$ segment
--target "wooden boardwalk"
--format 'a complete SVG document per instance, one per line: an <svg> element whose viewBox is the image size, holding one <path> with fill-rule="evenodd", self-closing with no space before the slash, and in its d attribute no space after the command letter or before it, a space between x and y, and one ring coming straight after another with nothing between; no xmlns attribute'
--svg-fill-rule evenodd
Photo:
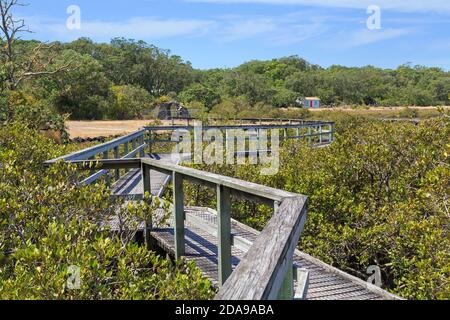
<svg viewBox="0 0 450 320"><path fill-rule="evenodd" d="M365 300L398 299L398 297L324 263L306 254L296 250L294 256L294 263L297 267L307 269L309 273L309 286L306 298L310 300ZM206 277L210 279L214 285L218 287L218 259L217 214L213 209L196 207L186 207L185 230L186 253L185 258L189 261L194 261ZM232 219L232 234L233 238L232 253L232 261L233 269L237 266L259 234L259 232ZM133 169L113 186L113 194L137 199L142 196L143 191L140 170ZM175 255L173 217L166 224L152 230L151 235L159 246L171 255ZM150 177L152 194L159 197L170 181L170 176L151 170ZM149 157L174 163L178 163L180 159L172 159L170 155L153 155Z"/></svg>
<svg viewBox="0 0 450 320"><path fill-rule="evenodd" d="M118 196L129 197L135 199L141 198L143 194L143 186L141 172L139 169L133 169L123 176L111 187L113 196ZM150 174L151 192L153 196L161 197L166 187L170 181L170 177L166 174L151 170ZM149 154L148 158L159 160L176 164L180 162L181 157L177 155L163 154Z"/></svg>

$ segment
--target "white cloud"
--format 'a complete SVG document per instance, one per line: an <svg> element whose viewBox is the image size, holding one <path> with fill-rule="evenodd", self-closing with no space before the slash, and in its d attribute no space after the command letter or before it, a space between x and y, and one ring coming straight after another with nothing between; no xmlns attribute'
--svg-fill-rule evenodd
<svg viewBox="0 0 450 320"><path fill-rule="evenodd" d="M364 9L371 5L375 4L381 7L382 9L393 10L408 12L426 12L430 11L439 12L450 12L450 1L446 0L378 0L300 0L184 0L190 2L219 3L229 4L236 3L272 4L277 5L301 5L317 7L351 8L358 9Z"/></svg>
<svg viewBox="0 0 450 320"><path fill-rule="evenodd" d="M276 16L247 16L231 15L223 16L216 21L215 28L209 33L215 36L215 40L221 42L229 42L250 39L254 40L257 39L262 43L266 45L277 46L285 46L300 43L308 39L319 36L329 29L326 23L328 17L324 17L311 14L306 15L293 12L292 13Z"/></svg>
<svg viewBox="0 0 450 320"><path fill-rule="evenodd" d="M35 17L25 18L27 23L34 32L52 37L59 40L70 40L82 37L89 37L99 41L108 41L114 37L121 37L139 39L153 39L183 36L196 36L204 34L214 25L214 21L204 20L185 20L169 19L145 18L133 18L129 20L120 22L94 21L81 21L81 30L68 30L65 21Z"/></svg>
<svg viewBox="0 0 450 320"><path fill-rule="evenodd" d="M269 19L258 19L242 20L238 19L230 21L227 26L226 24L221 33L221 39L227 41L232 41L245 39L252 38L272 32L277 29L277 25L273 20Z"/></svg>
<svg viewBox="0 0 450 320"><path fill-rule="evenodd" d="M371 30L365 29L359 30L347 35L343 36L339 36L336 40L337 45L343 47L353 47L366 45L384 41L391 40L413 33L416 30L404 28L393 29L395 28L389 28L391 29Z"/></svg>

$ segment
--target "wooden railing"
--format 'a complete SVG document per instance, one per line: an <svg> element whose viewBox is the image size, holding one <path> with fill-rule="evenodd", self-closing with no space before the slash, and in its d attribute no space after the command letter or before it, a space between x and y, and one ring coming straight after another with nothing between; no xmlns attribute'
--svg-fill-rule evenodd
<svg viewBox="0 0 450 320"><path fill-rule="evenodd" d="M140 157L145 157L147 151L152 152L152 146L159 143L176 143L180 142L172 137L172 133L177 130L186 130L190 131L194 130L194 126L175 125L173 126L158 126L146 127L138 131L102 144L89 148L61 157L46 162L47 166L60 161L97 160L100 158L104 160L111 159L126 159ZM243 125L214 125L202 126L203 130L218 129L223 131L236 129L253 131L257 134L247 137L246 139L258 141L258 151L268 151L260 148L260 142L264 142L261 137L261 130L281 130L281 140L296 139L307 139L311 146L320 146L329 144L334 141L334 122L311 121L284 119L250 119L237 119L241 121L250 120L278 121L285 122L287 124ZM120 169L114 169L114 175L110 178L108 170L102 170L94 172L80 182L81 185L86 185L94 183L101 178L106 177L108 184L112 180L119 180L121 176ZM157 133L163 134L167 132L169 136L165 138L159 138ZM245 153L246 156L251 153Z"/></svg>
<svg viewBox="0 0 450 320"><path fill-rule="evenodd" d="M296 120L282 119L269 119L266 121L277 120L283 123L260 124L245 124L223 125L206 125L202 126L202 130L218 129L223 131L230 130L236 130L253 131L256 133L255 138L259 140L261 135L261 130L280 130L280 140L299 139L307 139L310 146L318 146L333 143L335 131L334 129L335 123L333 122ZM171 135L174 131L181 130L193 131L195 127L193 123L185 125L155 126L148 126L144 128L148 133L149 140L147 142L151 144L173 142L179 142L172 140ZM158 133L161 135L168 132L169 136L164 138L158 138Z"/></svg>
<svg viewBox="0 0 450 320"><path fill-rule="evenodd" d="M103 160L110 159L123 159L136 158L136 156L145 157L145 150L147 146L146 141L146 130L143 129L138 131L99 145L89 148L61 157L48 161L44 164L51 165L59 161L63 161L94 160L100 156L101 156ZM79 183L85 185L91 184L103 177L107 176L109 182L108 170L101 170L92 174ZM120 173L120 169L115 169L114 179L119 180L121 175Z"/></svg>
<svg viewBox="0 0 450 320"><path fill-rule="evenodd" d="M93 166L103 170L110 170L140 168L144 185L144 192L150 192L150 170L154 170L171 176L173 187L173 204L175 257L179 259L185 255L185 220L183 183L188 182L202 185L215 189L217 197L218 231L218 279L221 287L215 299L235 300L292 299L294 295L293 280L293 256L307 217L307 197L297 194L284 191L233 178L151 159L123 159L114 160L68 161L85 170L91 170ZM258 203L269 205L274 208L274 215L265 228L249 249L233 273L232 271L231 252L232 243L231 224L231 205L232 197L242 198ZM146 239L150 242L151 221L146 221L145 232Z"/></svg>
<svg viewBox="0 0 450 320"><path fill-rule="evenodd" d="M170 137L166 139L158 139L156 132L172 133L176 130L193 130L194 126L175 126L146 127L136 132L97 146L46 162L48 166L60 161L76 164L80 169L92 172L80 184L90 184L105 176L111 171L115 172L115 179L119 180L121 172L126 172L130 169L141 169L144 193L150 192L150 170L161 172L171 177L173 186L173 203L175 258L182 258L185 254L185 222L183 182L197 183L216 189L217 199L218 227L218 276L220 289L216 299L292 299L294 293L293 286L293 255L307 217L307 200L305 196L263 186L253 183L147 158L144 159L147 149L151 152L151 146L160 142L177 142ZM231 261L232 236L231 231L231 206L232 196L271 206L275 214L257 239L249 247L247 252L233 273ZM317 121L287 120L285 122L264 124L260 120L260 124L232 125L215 125L203 126L203 130L217 129L225 131L235 129L257 131L256 139L260 139L260 130L281 130L283 139L296 139L307 138L311 145L330 144L334 138L334 123ZM149 244L152 227L152 220L145 221L145 237Z"/></svg>

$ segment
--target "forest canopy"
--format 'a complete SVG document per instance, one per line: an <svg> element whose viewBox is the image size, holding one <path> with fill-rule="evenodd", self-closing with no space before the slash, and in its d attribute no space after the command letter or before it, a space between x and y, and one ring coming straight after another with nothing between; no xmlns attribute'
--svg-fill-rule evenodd
<svg viewBox="0 0 450 320"><path fill-rule="evenodd" d="M14 49L22 55L31 55L38 46L46 47L35 61L49 61L47 67L53 75L26 79L17 86L7 87L8 81L1 81L0 119L6 117L7 93L19 91L22 96L61 115L67 114L71 119L120 119L141 118L162 95L181 101L189 107L220 115L223 104L243 103L249 109L264 105L272 109L296 106L296 101L306 96L320 96L323 105L410 106L449 105L450 73L441 69L421 66L402 65L395 69L382 69L370 66L360 68L339 66L324 68L310 63L298 56L293 56L265 61L250 61L235 68L223 69L198 70L180 57L142 41L129 40L121 38L114 39L109 43L96 43L85 37L69 43L59 43L43 44L36 41L16 41ZM125 106L120 103L136 99L138 103ZM0 65L0 76L5 74L6 63ZM20 102L9 99L9 104L20 104Z"/></svg>

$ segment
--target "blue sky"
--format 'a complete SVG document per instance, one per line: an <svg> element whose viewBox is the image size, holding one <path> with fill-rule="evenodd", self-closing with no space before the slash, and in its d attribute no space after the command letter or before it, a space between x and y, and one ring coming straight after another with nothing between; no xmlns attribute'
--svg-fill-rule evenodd
<svg viewBox="0 0 450 320"><path fill-rule="evenodd" d="M118 36L146 41L171 51L189 61L197 68L232 67L253 59L269 59L292 55L298 55L313 63L326 67L335 64L350 66L373 65L386 68L394 68L401 64L408 63L439 67L450 70L450 0L240 0L77 0L28 0L29 6L17 9L15 15L25 18L33 34L23 36L46 41L70 41L85 35L98 42L108 42L112 38ZM66 9L71 5L78 5L81 11L81 30L70 30L65 26L69 15ZM371 5L378 5L381 13L381 29L371 30L366 26L370 14L366 9Z"/></svg>

